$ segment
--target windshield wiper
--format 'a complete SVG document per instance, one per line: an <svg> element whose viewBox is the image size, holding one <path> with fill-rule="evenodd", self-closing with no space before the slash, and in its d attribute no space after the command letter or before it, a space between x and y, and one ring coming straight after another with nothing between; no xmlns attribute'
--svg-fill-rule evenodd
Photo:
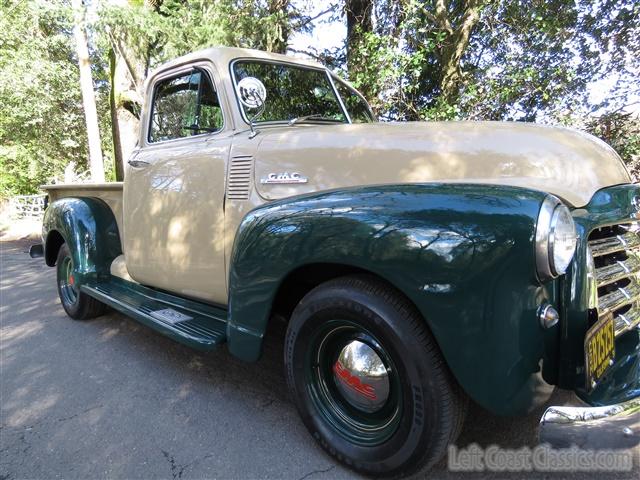
<svg viewBox="0 0 640 480"><path fill-rule="evenodd" d="M321 114L310 114L312 115L307 115L293 118L288 122L288 126L290 126L312 119L323 121L327 121L339 123L343 123L344 122L331 117L327 117Z"/></svg>

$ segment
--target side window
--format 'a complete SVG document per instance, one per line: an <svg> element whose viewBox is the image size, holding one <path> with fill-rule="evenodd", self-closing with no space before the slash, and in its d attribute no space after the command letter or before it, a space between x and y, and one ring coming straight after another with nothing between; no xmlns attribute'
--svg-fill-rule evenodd
<svg viewBox="0 0 640 480"><path fill-rule="evenodd" d="M341 97L350 116L353 123L369 123L373 121L368 105L365 100L347 85L334 77L334 79L337 90Z"/></svg>
<svg viewBox="0 0 640 480"><path fill-rule="evenodd" d="M158 82L155 87L151 115L151 123L149 133L149 142L157 142L217 131L221 129L223 125L222 113L217 94L208 75L200 70L194 70L185 74Z"/></svg>

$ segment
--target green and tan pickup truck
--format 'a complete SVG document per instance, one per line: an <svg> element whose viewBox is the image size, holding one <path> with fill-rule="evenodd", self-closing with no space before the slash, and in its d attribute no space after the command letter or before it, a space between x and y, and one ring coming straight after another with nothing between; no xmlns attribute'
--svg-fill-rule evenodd
<svg viewBox="0 0 640 480"><path fill-rule="evenodd" d="M379 123L361 94L318 63L250 50L219 48L192 53L161 66L148 80L138 144L127 164L124 183L44 186L50 197L43 224L43 245L32 250L56 268L61 304L71 318L88 319L113 308L178 341L203 351L226 345L231 354L247 361L258 360L268 322L287 320L284 361L289 391L308 430L328 453L355 470L369 474L399 476L435 464L457 438L470 399L495 414L520 415L546 403L555 387L574 391L581 406L548 408L541 421L543 442L585 445L589 437L636 445L640 442L640 193L618 155L603 142L574 130L523 123L455 122Z"/></svg>

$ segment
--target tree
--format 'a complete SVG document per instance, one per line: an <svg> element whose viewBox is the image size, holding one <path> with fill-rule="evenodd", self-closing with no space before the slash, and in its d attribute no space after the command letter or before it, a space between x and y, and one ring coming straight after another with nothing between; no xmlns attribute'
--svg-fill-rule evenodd
<svg viewBox="0 0 640 480"><path fill-rule="evenodd" d="M74 33L80 76L80 82L85 116L89 150L91 179L95 182L104 182L105 179L97 111L88 49L86 35L84 29L84 5L82 0L72 0L72 4L75 11L75 18Z"/></svg>
<svg viewBox="0 0 640 480"><path fill-rule="evenodd" d="M131 154L138 140L139 121L142 105L144 81L148 73L150 62L150 52L153 47L152 37L142 34L146 22L140 24L136 23L138 18L144 19L157 11L162 2L146 0L139 5L128 0L111 1L101 12L103 19L96 26L103 34L103 51L107 51L108 61L109 95L109 108L111 123L111 134L113 142L115 176L118 181L124 180L124 170L123 163Z"/></svg>
<svg viewBox="0 0 640 480"><path fill-rule="evenodd" d="M0 8L0 100L2 107L0 114L0 199L11 195L37 193L39 186L61 176L69 160L76 158L79 168L85 168L88 155L87 142L79 83L79 76L72 33L73 23L72 11L60 2L40 3L14 1L10 2L2 0Z"/></svg>
<svg viewBox="0 0 640 480"><path fill-rule="evenodd" d="M597 0L593 1L555 0L427 0L373 0L373 27L367 27L368 20L359 25L361 40L346 44L349 55L348 76L357 86L366 93L378 112L389 119L506 119L530 121L559 118L563 115L576 113L579 108L590 108L587 86L593 80L616 74L623 78L621 85L634 87L620 92L620 103L638 90L636 82L629 79L639 72L640 6L632 0ZM347 0L345 6L354 4Z"/></svg>
<svg viewBox="0 0 640 480"><path fill-rule="evenodd" d="M468 48L472 32L479 20L482 9L480 0L468 0L461 2L459 8L448 8L444 0L436 0L434 13L426 11L425 15L433 21L437 27L436 34L441 36L442 40L436 50L436 54L440 64L439 93L447 101L456 101L463 77L462 66L462 60Z"/></svg>
<svg viewBox="0 0 640 480"><path fill-rule="evenodd" d="M143 84L150 68L166 60L200 49L217 45L236 45L282 53L286 52L290 34L304 27L302 14L292 7L290 0L192 0L187 4L179 0L119 0L100 3L99 18L93 28L99 33L100 48L107 53L110 89L110 110L117 179L123 179L122 163L129 155L135 144L143 95Z"/></svg>
<svg viewBox="0 0 640 480"><path fill-rule="evenodd" d="M113 161L118 179L123 179L123 165L137 138L144 80L150 69L169 59L202 48L220 45L247 47L283 53L290 52L290 38L298 32L310 31L316 22L343 22L347 32L342 47L325 52L313 46L301 49L342 72L360 89L383 120L469 119L535 121L569 124L595 132L616 146L628 162L633 158L635 131L623 117L629 104L640 97L640 3L633 0L330 0L310 15L313 3L306 0L91 0L92 14L85 25L104 161L109 175ZM38 185L58 176L71 159L82 169L87 168L88 139L79 80L78 59L73 40L73 11L68 0L0 0L0 170L0 195L36 192ZM595 103L589 94L589 85L598 80L613 86L611 95ZM598 122L588 121L597 113Z"/></svg>
<svg viewBox="0 0 640 480"><path fill-rule="evenodd" d="M373 0L346 0L344 8L346 19L347 31L346 40L346 53L349 71L353 71L357 69L359 65L355 60L355 55L362 42L365 35L370 34L373 30L372 14L373 10Z"/></svg>
<svg viewBox="0 0 640 480"><path fill-rule="evenodd" d="M630 171L636 181L640 181L640 115L631 113L612 112L590 119L586 124L586 129L592 134L597 136L605 141L615 149L627 163Z"/></svg>

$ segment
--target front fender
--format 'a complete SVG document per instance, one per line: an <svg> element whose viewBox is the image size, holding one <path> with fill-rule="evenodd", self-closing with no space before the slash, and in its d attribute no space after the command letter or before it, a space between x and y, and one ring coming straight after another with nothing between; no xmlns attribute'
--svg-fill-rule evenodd
<svg viewBox="0 0 640 480"><path fill-rule="evenodd" d="M122 253L119 233L114 214L106 203L100 199L84 197L79 198L67 197L53 202L48 206L44 216L43 225L43 237L45 249L45 258L50 266L54 265L56 252L52 252L51 248L58 245L48 240L53 231L60 234L69 248L74 264L74 274L78 282L85 283L97 280L101 276L108 275L112 260Z"/></svg>
<svg viewBox="0 0 640 480"><path fill-rule="evenodd" d="M419 309L435 337L447 363L459 383L474 400L494 412L503 414L516 413L532 408L535 395L539 392L546 345L556 341L557 331L550 340L539 324L537 312L541 303L557 301L555 282L541 286L535 276L534 237L537 215L546 194L522 188L483 185L422 184L350 188L292 198L263 206L249 213L239 227L232 254L228 334L230 352L246 360L257 360L273 300L280 285L289 273L305 264L330 263L354 266L380 276L404 293Z"/></svg>

